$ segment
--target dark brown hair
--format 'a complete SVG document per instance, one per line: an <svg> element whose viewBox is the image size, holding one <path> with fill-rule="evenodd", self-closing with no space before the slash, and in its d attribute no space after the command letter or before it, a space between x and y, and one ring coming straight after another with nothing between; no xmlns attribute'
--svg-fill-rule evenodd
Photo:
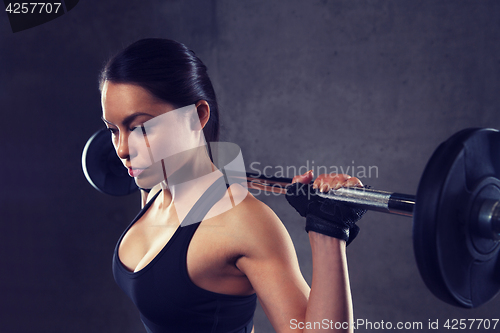
<svg viewBox="0 0 500 333"><path fill-rule="evenodd" d="M205 100L210 105L210 118L204 128L204 134L207 142L219 141L219 117L216 96L211 81L207 73L207 68L197 56L182 43L165 39L150 38L137 41L129 46L109 60L101 72L99 80L101 90L105 81L116 83L123 83L136 84L147 90L156 97L178 108L197 103L201 100Z"/></svg>

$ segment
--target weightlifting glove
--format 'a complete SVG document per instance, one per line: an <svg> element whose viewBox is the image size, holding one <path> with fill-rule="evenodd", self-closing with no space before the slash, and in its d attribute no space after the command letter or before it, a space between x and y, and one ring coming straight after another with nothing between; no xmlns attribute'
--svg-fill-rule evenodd
<svg viewBox="0 0 500 333"><path fill-rule="evenodd" d="M286 198L290 205L295 208L300 215L306 218L306 232L313 231L332 237L344 240L348 246L359 232L359 227L355 224L363 215L367 210L358 208L326 198L323 198L317 195L311 184L305 184L297 182L288 186Z"/></svg>

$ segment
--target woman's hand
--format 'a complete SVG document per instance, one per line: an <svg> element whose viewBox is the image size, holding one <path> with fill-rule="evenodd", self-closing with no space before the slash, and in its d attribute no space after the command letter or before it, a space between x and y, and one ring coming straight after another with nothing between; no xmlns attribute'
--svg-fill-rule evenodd
<svg viewBox="0 0 500 333"><path fill-rule="evenodd" d="M336 190L342 187L363 187L362 182L358 178L350 176L346 174L340 174L333 173L329 174L322 174L318 176L315 180L313 184L313 189L319 189L320 192L326 192L332 189ZM293 177L292 183L298 182L306 184L311 182L314 176L312 170L311 170L303 174Z"/></svg>
<svg viewBox="0 0 500 333"><path fill-rule="evenodd" d="M325 235L343 240L350 244L359 232L359 228L355 223L362 217L366 210L341 203L335 200L318 197L315 192L311 192L311 187L317 189L321 192L326 192L332 189L334 190L344 187L359 187L363 186L359 179L345 174L322 174L315 180L312 186L310 186L313 177L312 170L301 175L294 177L291 185L287 187L287 200L297 211L301 216L306 217L306 232L313 231Z"/></svg>

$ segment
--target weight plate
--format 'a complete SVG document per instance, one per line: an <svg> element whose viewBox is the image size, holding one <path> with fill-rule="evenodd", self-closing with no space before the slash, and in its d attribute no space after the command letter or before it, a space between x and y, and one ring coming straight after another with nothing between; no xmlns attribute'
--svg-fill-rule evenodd
<svg viewBox="0 0 500 333"><path fill-rule="evenodd" d="M493 129L466 129L454 135L438 147L427 164L418 188L413 223L413 237L415 256L420 273L425 283L434 295L450 304L467 308L475 308L485 303L495 296L500 289L500 276L499 243L479 235L476 226L479 208L485 199L500 200L500 133Z"/></svg>
<svg viewBox="0 0 500 333"><path fill-rule="evenodd" d="M138 190L138 188L133 178L129 176L127 170L122 163L116 153L111 140L111 134L107 129L102 129L94 134L87 142L82 153L82 168L86 178L91 185L102 193L115 196L122 196L130 194Z"/></svg>

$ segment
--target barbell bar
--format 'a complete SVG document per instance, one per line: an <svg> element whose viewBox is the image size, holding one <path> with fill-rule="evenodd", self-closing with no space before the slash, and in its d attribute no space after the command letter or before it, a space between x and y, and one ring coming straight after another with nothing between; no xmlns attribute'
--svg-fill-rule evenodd
<svg viewBox="0 0 500 333"><path fill-rule="evenodd" d="M404 216L412 217L415 204L415 196L406 194L377 190L366 187L360 188L352 187L350 188L341 188L324 192L314 190L313 194L323 198L339 201L348 204L374 211ZM247 173L246 178L248 187L256 190L282 194L286 194L286 186L292 182L292 178L270 177L265 175L261 175L253 173Z"/></svg>
<svg viewBox="0 0 500 333"><path fill-rule="evenodd" d="M460 131L441 144L432 155L425 168L415 195L382 191L369 188L342 188L325 192L315 191L316 195L370 210L399 215L413 217L413 243L416 262L425 284L436 297L452 305L468 308L476 308L492 299L500 289L500 131L493 129L471 128ZM101 130L93 135L86 144L82 156L82 165L86 178L95 188L104 193L114 195L127 195L138 189L116 155L107 130ZM231 175L231 179L238 178L252 189L283 194L292 179L247 173L246 175Z"/></svg>

